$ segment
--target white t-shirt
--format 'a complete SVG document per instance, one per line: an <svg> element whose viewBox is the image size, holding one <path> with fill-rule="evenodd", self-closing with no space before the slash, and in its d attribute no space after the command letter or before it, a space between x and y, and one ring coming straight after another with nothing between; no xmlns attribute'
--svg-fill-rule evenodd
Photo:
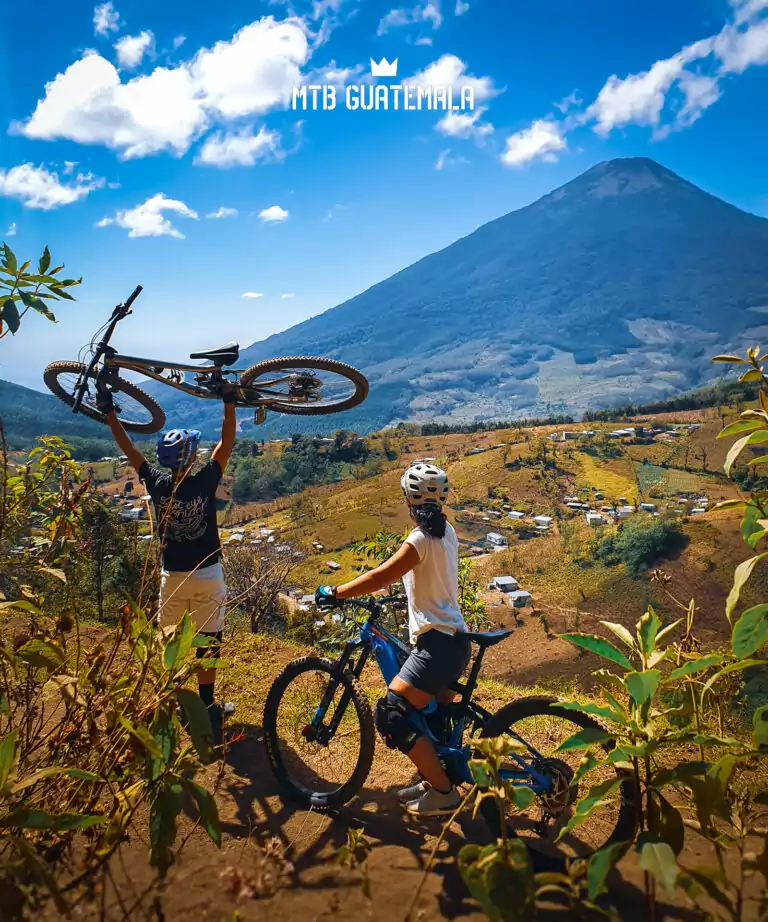
<svg viewBox="0 0 768 922"><path fill-rule="evenodd" d="M436 629L448 633L467 630L458 601L458 539L451 524L447 523L445 536L441 539L432 537L419 526L411 532L404 543L414 546L421 561L403 579L409 607L409 627L411 642L415 643L418 635L430 629Z"/></svg>

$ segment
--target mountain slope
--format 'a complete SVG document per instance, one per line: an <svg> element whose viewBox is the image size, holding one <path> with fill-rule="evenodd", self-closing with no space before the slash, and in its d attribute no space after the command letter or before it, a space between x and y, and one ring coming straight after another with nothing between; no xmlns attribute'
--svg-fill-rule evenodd
<svg viewBox="0 0 768 922"><path fill-rule="evenodd" d="M25 447L32 443L37 436L45 434L58 435L63 437L80 436L86 438L111 438L106 427L80 414L76 415L53 395L40 392L0 379L0 417L3 423L9 448L14 449Z"/></svg>
<svg viewBox="0 0 768 922"><path fill-rule="evenodd" d="M303 428L354 427L368 429L405 419L457 420L532 415L552 410L573 412L630 400L647 400L692 388L715 376L709 358L714 352L743 346L745 331L762 324L761 308L768 312L768 221L744 212L708 194L650 159L639 158L604 162L531 205L493 221L441 251L427 257L333 309L243 350L242 364L277 355L316 354L340 358L362 369L371 378L371 394L361 409L308 423ZM186 423L212 420L211 407L180 403L164 394L166 408ZM272 417L283 432L300 429L297 420Z"/></svg>

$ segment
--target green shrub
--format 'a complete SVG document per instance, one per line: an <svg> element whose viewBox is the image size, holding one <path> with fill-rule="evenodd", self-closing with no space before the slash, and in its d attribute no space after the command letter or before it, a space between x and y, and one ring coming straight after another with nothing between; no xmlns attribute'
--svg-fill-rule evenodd
<svg viewBox="0 0 768 922"><path fill-rule="evenodd" d="M616 533L606 536L597 548L595 556L607 565L625 564L630 575L638 577L649 567L660 560L669 557L686 546L688 540L679 523L663 519L642 520L638 519L620 527Z"/></svg>

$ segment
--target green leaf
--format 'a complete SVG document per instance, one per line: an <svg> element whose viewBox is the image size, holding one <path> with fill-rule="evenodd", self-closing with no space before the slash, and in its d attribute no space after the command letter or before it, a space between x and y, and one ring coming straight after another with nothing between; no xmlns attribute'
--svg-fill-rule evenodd
<svg viewBox="0 0 768 922"><path fill-rule="evenodd" d="M76 299L72 296L64 289L58 286L49 285L49 290L58 296L58 297L66 300L75 301Z"/></svg>
<svg viewBox="0 0 768 922"><path fill-rule="evenodd" d="M4 242L3 247L3 264L10 272L15 274L17 271L17 260L15 255L8 245Z"/></svg>
<svg viewBox="0 0 768 922"><path fill-rule="evenodd" d="M528 809L535 801L536 795L532 788L521 785L515 785L510 781L504 781L504 786L508 799L518 811L523 811Z"/></svg>
<svg viewBox="0 0 768 922"><path fill-rule="evenodd" d="M587 871L588 897L593 901L607 890L606 881L609 874L630 844L630 842L618 842L602 848L591 856L588 862Z"/></svg>
<svg viewBox="0 0 768 922"><path fill-rule="evenodd" d="M682 623L683 619L682 618L676 620L663 628L663 629L659 631L656 637L656 647L659 648L663 640L664 640L676 629L678 625Z"/></svg>
<svg viewBox="0 0 768 922"><path fill-rule="evenodd" d="M180 784L176 783L160 790L152 799L150 805L149 837L150 841L150 865L158 869L160 877L164 877L172 860L172 846L176 839L177 827L176 820L183 806L184 801L182 788Z"/></svg>
<svg viewBox="0 0 768 922"><path fill-rule="evenodd" d="M649 819L650 830L659 840L668 844L676 855L679 855L683 848L685 835L685 828L682 816L678 810L670 804L661 793L655 792L651 798L651 807Z"/></svg>
<svg viewBox="0 0 768 922"><path fill-rule="evenodd" d="M13 335L16 333L20 326L20 317L18 309L12 297L8 298L4 303L0 315L1 318Z"/></svg>
<svg viewBox="0 0 768 922"><path fill-rule="evenodd" d="M645 841L639 848L640 855L639 860L640 867L651 875L660 885L670 899L674 897L679 871L674 850L665 842Z"/></svg>
<svg viewBox="0 0 768 922"><path fill-rule="evenodd" d="M56 831L68 831L85 829L98 825L107 823L108 818L102 815L74 814L49 814L41 810L25 809L21 808L0 820L0 827L6 828L44 829Z"/></svg>
<svg viewBox="0 0 768 922"><path fill-rule="evenodd" d="M759 708L754 712L753 719L753 739L758 747L768 746L768 704Z"/></svg>
<svg viewBox="0 0 768 922"><path fill-rule="evenodd" d="M20 660L35 668L43 668L54 670L60 667L65 661L64 653L55 644L37 638L33 638L18 649L17 655Z"/></svg>
<svg viewBox="0 0 768 922"><path fill-rule="evenodd" d="M758 419L740 419L728 425L717 434L716 438L722 438L734 435L743 432L752 431L765 426L765 422Z"/></svg>
<svg viewBox="0 0 768 922"><path fill-rule="evenodd" d="M14 763L16 748L17 735L18 731L14 730L4 736L0 742L0 794L4 790L8 782Z"/></svg>
<svg viewBox="0 0 768 922"><path fill-rule="evenodd" d="M650 783L654 788L659 789L669 784L676 783L684 783L691 778L702 778L711 766L710 762L692 761L685 761L673 766L660 769L651 779Z"/></svg>
<svg viewBox="0 0 768 922"><path fill-rule="evenodd" d="M754 653L768 641L768 604L760 604L745 611L734 626L732 634L731 645L734 654L739 660L743 660Z"/></svg>
<svg viewBox="0 0 768 922"><path fill-rule="evenodd" d="M217 847L221 848L221 825L215 800L211 793L201 786L190 779L184 778L183 782L186 789L192 796L198 808L201 823L211 840Z"/></svg>
<svg viewBox="0 0 768 922"><path fill-rule="evenodd" d="M51 261L51 255L48 247L46 244L42 255L39 260L38 267L38 271L40 275L45 275L48 271Z"/></svg>
<svg viewBox="0 0 768 922"><path fill-rule="evenodd" d="M730 673L744 670L752 666L765 666L764 661L756 659L750 659L732 663L725 667L709 679L705 685L702 694L706 694L720 678Z"/></svg>
<svg viewBox="0 0 768 922"><path fill-rule="evenodd" d="M80 780L96 782L101 782L104 780L98 775L84 770L59 767L55 766L39 770L21 780L12 786L12 793L15 794L32 786L40 781L53 777L62 775Z"/></svg>
<svg viewBox="0 0 768 922"><path fill-rule="evenodd" d="M627 690L632 698L639 707L650 703L656 691L661 678L661 674L659 670L648 670L643 672L633 672L628 674L625 678L625 683Z"/></svg>
<svg viewBox="0 0 768 922"><path fill-rule="evenodd" d="M712 359L713 362L718 362L742 364L749 364L746 360L735 355L726 354L722 354L714 357Z"/></svg>
<svg viewBox="0 0 768 922"><path fill-rule="evenodd" d="M213 739L213 734L209 712L199 695L187 689L179 689L176 693L177 699L184 713L186 720L186 727L194 747L204 764L208 764L211 760L212 756L211 748Z"/></svg>
<svg viewBox="0 0 768 922"><path fill-rule="evenodd" d="M492 783L492 778L489 769L489 765L487 759L471 759L468 764L471 776L475 784L482 790L488 789Z"/></svg>
<svg viewBox="0 0 768 922"><path fill-rule="evenodd" d="M689 661L673 670L664 680L665 683L675 681L685 677L695 675L721 663L725 661L726 657L714 654L712 654Z"/></svg>
<svg viewBox="0 0 768 922"><path fill-rule="evenodd" d="M588 727L580 730L562 742L555 751L562 752L587 748L597 744L602 744L613 740L611 734L599 728Z"/></svg>
<svg viewBox="0 0 768 922"><path fill-rule="evenodd" d="M600 623L609 629L627 645L632 650L636 649L636 643L629 630L621 624L605 621L601 621Z"/></svg>
<svg viewBox="0 0 768 922"><path fill-rule="evenodd" d="M704 867L692 868L685 867L685 873L705 891L709 897L722 906L732 915L734 911L733 904L724 891L719 888L718 883L726 884L725 879L718 868L706 868ZM679 882L683 883L682 878Z"/></svg>
<svg viewBox="0 0 768 922"><path fill-rule="evenodd" d="M493 843L483 847L473 844L463 846L459 851L458 864L460 875L471 895L478 903L489 922L529 922L536 918L535 897L536 883L526 847L521 839L512 838L503 842Z"/></svg>
<svg viewBox="0 0 768 922"><path fill-rule="evenodd" d="M649 606L647 611L639 620L637 624L637 633L639 645L642 652L647 658L655 649L656 636L661 625L661 623L652 606Z"/></svg>
<svg viewBox="0 0 768 922"><path fill-rule="evenodd" d="M574 809L567 824L562 828L557 837L556 841L560 841L565 836L583 823L596 808L608 802L609 798L618 790L623 782L623 778L612 778L591 787L584 797L579 800Z"/></svg>
<svg viewBox="0 0 768 922"><path fill-rule="evenodd" d="M741 375L738 380L741 382L762 381L763 379L763 375L761 371L757 369L753 368Z"/></svg>
<svg viewBox="0 0 768 922"><path fill-rule="evenodd" d="M171 638L166 645L163 659L165 668L171 673L175 672L176 667L185 661L190 651L195 635L195 628L189 612L185 612L180 622L177 626Z"/></svg>
<svg viewBox="0 0 768 922"><path fill-rule="evenodd" d="M581 704L577 702L556 702L553 706L568 710L572 710L620 724L624 724L626 720L626 714L615 710L611 708L589 703L585 704Z"/></svg>
<svg viewBox="0 0 768 922"><path fill-rule="evenodd" d="M738 602L743 587L750 577L758 561L768 556L768 552L765 552L752 557L740 563L736 568L734 575L734 581L726 601L726 616L732 624L732 615Z"/></svg>
<svg viewBox="0 0 768 922"><path fill-rule="evenodd" d="M730 448L727 454L724 466L724 472L729 477L732 466L742 451L749 443L751 435L747 435L736 441Z"/></svg>
<svg viewBox="0 0 768 922"><path fill-rule="evenodd" d="M122 715L118 715L118 722L136 739L141 743L150 755L158 759L162 758L162 752L160 747L157 742L145 726L134 724Z"/></svg>
<svg viewBox="0 0 768 922"><path fill-rule="evenodd" d="M558 637L614 663L620 665L629 670L633 668L630 662L622 652L607 640L595 635L576 633L559 634Z"/></svg>

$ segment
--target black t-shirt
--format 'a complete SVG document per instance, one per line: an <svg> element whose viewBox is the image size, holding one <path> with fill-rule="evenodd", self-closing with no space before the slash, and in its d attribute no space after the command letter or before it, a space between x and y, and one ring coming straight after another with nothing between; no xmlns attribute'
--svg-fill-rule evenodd
<svg viewBox="0 0 768 922"><path fill-rule="evenodd" d="M216 515L215 495L223 473L217 461L211 460L197 473L185 476L172 494L172 473L153 466L146 461L139 470L139 478L143 481L155 507L158 530L163 543L163 566L167 571L188 572L198 567L207 567L220 561L220 543Z"/></svg>

